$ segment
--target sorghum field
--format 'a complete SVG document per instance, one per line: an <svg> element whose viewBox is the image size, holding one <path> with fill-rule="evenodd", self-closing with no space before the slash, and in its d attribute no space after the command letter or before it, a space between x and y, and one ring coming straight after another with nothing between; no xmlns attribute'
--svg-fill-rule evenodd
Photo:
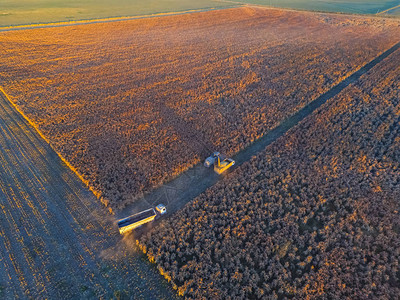
<svg viewBox="0 0 400 300"><path fill-rule="evenodd" d="M383 51L391 47L400 38L399 21L382 18L311 13L247 7L192 14L121 22L50 28L0 33L0 83L11 98L38 127L49 140L53 148L74 166L91 188L98 192L103 203L119 208L135 200L143 193L167 181L199 162L215 149L230 155L242 149Z"/></svg>
<svg viewBox="0 0 400 300"><path fill-rule="evenodd" d="M395 299L399 296L400 226L399 204L400 194L400 50L397 50L337 96L329 101L290 132L249 162L241 166L184 208L172 218L162 222L160 226L140 239L142 249L177 290L188 299L262 299L266 298L327 299Z"/></svg>

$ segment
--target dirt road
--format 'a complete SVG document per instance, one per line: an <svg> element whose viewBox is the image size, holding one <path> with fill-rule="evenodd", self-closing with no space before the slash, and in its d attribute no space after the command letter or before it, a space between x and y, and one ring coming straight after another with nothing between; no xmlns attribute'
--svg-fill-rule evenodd
<svg viewBox="0 0 400 300"><path fill-rule="evenodd" d="M122 240L113 224L113 220L104 211L100 203L75 175L65 165L58 156L8 101L4 94L0 93L0 287L0 299L26 298L73 299L96 298L109 298L127 295L136 299L170 299L174 297L174 292L168 288L164 280L133 246Z"/></svg>
<svg viewBox="0 0 400 300"><path fill-rule="evenodd" d="M384 52L323 94L294 114L285 120L278 126L253 143L248 147L236 154L233 158L236 162L235 166L221 176L213 172L212 168L208 169L201 164L195 166L182 174L170 182L156 189L138 201L128 206L117 213L118 218L122 218L146 208L162 203L167 206L167 216L171 215L212 186L220 179L245 162L249 160L260 151L262 151L269 145L284 135L292 128L311 114L323 104L337 95L344 89L351 84L356 83L359 78L383 60L400 48L400 41ZM137 231L140 234L147 229Z"/></svg>

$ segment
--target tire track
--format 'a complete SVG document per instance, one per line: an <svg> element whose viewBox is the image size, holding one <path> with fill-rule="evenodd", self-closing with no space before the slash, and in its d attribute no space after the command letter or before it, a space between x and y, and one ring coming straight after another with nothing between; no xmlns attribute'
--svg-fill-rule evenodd
<svg viewBox="0 0 400 300"><path fill-rule="evenodd" d="M17 208L20 215L19 219L9 220L10 225L8 230L16 235L11 240L13 249L19 249L13 253L25 253L26 264L22 264L25 273L29 275L38 273L41 266L32 265L31 261L26 253L26 247L24 243L18 244L17 241L23 241L28 239L28 235L22 230L12 230L12 228L17 227L16 223L23 223L23 229L30 225L30 223L21 222L21 218L26 221L29 217L29 210L32 209L32 212L38 222L44 225L42 235L46 236L49 243L62 254L59 245L55 244L51 241L51 237L57 234L63 241L69 245L73 258L68 265L70 272L80 267L79 261L81 249L78 249L74 242L74 237L68 226L62 229L62 224L69 224L72 222L63 214L57 214L57 210L63 210L63 208L58 206L56 210L51 211L51 215L46 213L47 222L44 222L43 216L40 215L32 202L29 198L44 199L54 193L34 193L33 198L23 191L23 183L31 191L38 191L38 187L33 185L43 179L34 177L35 180L31 181L18 162L18 158L12 151L7 157L2 156L1 159L9 169L3 170L3 174L9 176L1 176L4 178L11 178L4 184L10 187L15 186L15 189L10 189L9 194L13 193L12 200L15 203L14 208ZM85 257L84 260L92 263L90 257ZM35 149L27 149L33 156ZM37 282L28 290L31 290L38 286ZM5 138L9 141L16 139L9 136ZM31 266L31 273L26 268L26 266ZM23 257L18 257L17 262L21 261ZM32 282L32 278L29 278L28 282ZM30 171L29 175L34 175ZM33 227L28 229L33 231ZM75 286L79 283L75 281ZM8 131L4 130L3 133ZM13 215L9 215L13 218Z"/></svg>
<svg viewBox="0 0 400 300"><path fill-rule="evenodd" d="M160 195L164 195L163 199L167 200L167 212L166 216L170 216L209 188L214 185L226 175L219 176L211 170L207 170L202 164L198 164L170 182L158 188L146 195L140 200L136 202L117 213L117 218L122 218L139 211L143 207L143 203L155 203L156 200L160 199ZM320 107L320 106L337 95L344 89L350 85L358 81L361 76L366 73L386 58L396 51L400 49L400 42L398 42L359 69L357 70L294 114L282 122L276 127L244 149L232 157L236 162L235 166L226 173L229 173L247 161L248 161L259 152L264 150L267 146L286 134L290 129L294 127ZM146 230L139 230L137 235L139 235ZM177 186L184 187L180 189L173 189ZM195 179L189 174L196 174ZM181 195L176 197L177 190Z"/></svg>
<svg viewBox="0 0 400 300"><path fill-rule="evenodd" d="M75 260L68 266L71 270L71 273L75 269L81 267L80 264L76 264L75 261L81 260L81 263L85 265L89 265L90 269L96 270L92 258L87 256L87 254L91 255L91 251L81 243L81 245L85 251L81 251L74 241L72 232L61 229L60 224L79 223L77 219L73 216L73 212L69 211L70 215L66 214L62 214L63 219L54 219L53 215L54 216L59 216L53 212L50 216L47 212L47 223L51 223L52 233L48 233L49 237L57 233L57 232L61 232L61 235L65 241L69 244L70 249L72 249ZM57 211L61 212L66 210L66 207L61 207L57 204L62 202L62 200L58 198L57 192L51 188L47 190L47 195L42 194L41 197L45 197L49 194L61 201L55 201L58 208ZM32 146L28 150L31 155L36 151L32 143L28 143ZM80 214L79 219L86 221L81 217L87 216L87 212L79 212ZM52 169L50 170L45 170L45 173L49 173L54 174L57 170ZM43 178L38 178L33 183L39 183L45 179ZM41 153L37 155L46 160L46 156ZM9 165L17 165L17 158ZM102 282L101 287L107 286L107 282ZM28 182L25 180L19 178L19 182ZM56 178L57 180L56 185L63 184ZM84 256L80 255L80 251L85 254ZM80 224L85 227L86 227L86 224ZM47 159L45 163L49 163ZM72 219L68 218L72 215ZM22 174L22 171L18 172ZM77 287L77 281L75 285ZM98 276L100 274L95 274ZM10 119L10 123L12 122ZM73 227L71 227L74 231Z"/></svg>
<svg viewBox="0 0 400 300"><path fill-rule="evenodd" d="M54 180L54 177L46 175L55 172L60 172L59 168L56 169L50 160L53 159L57 159L56 154L52 149L37 149L37 145L41 143L42 139L37 135L21 130L20 132L24 137L28 143L26 143L23 145L17 140L19 139L14 139L15 143L20 146L21 151L28 155L32 155L32 153L38 152L38 154L42 160L39 163L36 168L30 169L33 172L40 173L39 177L42 177L37 181L40 185L40 182L47 182L50 180ZM7 101L5 101L0 104L9 118L9 123L11 123L17 128L19 122L24 122L24 119L18 115L19 121L18 122L9 114L13 114L13 109L11 106L7 105ZM69 183L74 181L75 177L72 178L70 173L65 173L64 169L64 176L61 181L66 181ZM87 203L81 200L81 204L87 209L87 212L82 212L82 215L87 215L92 213L94 209L89 209ZM64 188L68 188L67 192L74 192L77 197L77 199L81 199L74 189L71 188L74 184L69 184ZM105 231L106 227L102 224L98 223L97 225L102 227ZM22 150L27 147L26 151Z"/></svg>
<svg viewBox="0 0 400 300"><path fill-rule="evenodd" d="M79 179L65 165L51 148L16 110L4 95L0 92L0 252L0 299L33 298L68 299L73 298L112 298L115 291L129 291L135 289L134 298L174 298L174 292L158 284L164 280L142 257L125 252L123 256L108 260L103 258L103 251L110 249L115 252L123 246L120 236L98 201Z"/></svg>

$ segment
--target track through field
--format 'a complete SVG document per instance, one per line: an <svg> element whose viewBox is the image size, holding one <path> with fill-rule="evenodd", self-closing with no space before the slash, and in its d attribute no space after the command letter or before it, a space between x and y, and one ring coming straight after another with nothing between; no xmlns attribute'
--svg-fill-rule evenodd
<svg viewBox="0 0 400 300"><path fill-rule="evenodd" d="M191 201L216 183L233 170L245 162L249 160L259 152L264 150L267 146L286 134L292 128L298 124L322 105L337 95L348 86L356 82L364 74L370 70L379 63L400 48L400 41L388 49L369 62L313 101L285 120L275 128L256 141L248 147L236 154L233 158L236 162L235 166L230 170L221 176L213 172L212 168L208 169L201 164L195 166L182 174L170 182L158 188L146 195L138 201L128 206L117 213L118 218L122 218L139 211L148 208L149 205L156 205L163 202L167 207L167 212L166 216L170 216L176 212L186 204ZM146 230L139 230L139 234Z"/></svg>
<svg viewBox="0 0 400 300"><path fill-rule="evenodd" d="M142 299L173 298L174 292L170 290L161 277L146 261L141 254L135 253L135 246L126 245L132 240L131 236L122 241L113 224L115 220L104 212L100 203L35 130L15 109L4 94L0 93L0 236L0 299L29 298L69 299L74 298L116 298L120 294ZM118 213L117 217L124 217L136 211L161 203L167 204L170 216L222 178L200 164L185 172L174 180L155 190L133 205ZM292 116L234 157L237 166L247 161L258 152L264 149L345 88L358 80L360 76L369 70L400 47L398 43ZM190 129L185 137L189 139L194 133ZM163 114L168 115L169 111L164 109Z"/></svg>
<svg viewBox="0 0 400 300"><path fill-rule="evenodd" d="M109 298L126 295L134 298L169 299L174 297L174 292L168 288L164 280L152 266L148 264L141 254L136 253L136 247L123 241L114 226L113 221L104 210L101 204L34 129L12 105L4 94L0 92L0 286L0 299L31 298L68 299L101 298Z"/></svg>

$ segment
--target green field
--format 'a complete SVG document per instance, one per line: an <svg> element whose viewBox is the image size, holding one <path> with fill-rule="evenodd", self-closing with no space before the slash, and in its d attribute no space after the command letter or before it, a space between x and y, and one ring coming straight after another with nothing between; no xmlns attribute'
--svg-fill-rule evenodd
<svg viewBox="0 0 400 300"><path fill-rule="evenodd" d="M195 1L187 0L88 0L0 0L0 26L19 25L56 22L114 17L144 15L149 14L190 10L195 9L202 9L232 6L232 4L210 0L197 0Z"/></svg>
<svg viewBox="0 0 400 300"><path fill-rule="evenodd" d="M272 6L308 10L313 10L335 12L339 12L363 14L375 14L396 6L400 4L400 0L244 0L239 2L254 4L268 5Z"/></svg>
<svg viewBox="0 0 400 300"><path fill-rule="evenodd" d="M230 1L210 0L140 0L53 0L0 0L0 27L15 25L37 24L64 21L84 20L101 18L131 16L135 16L159 13L184 11L198 9L221 8L235 5L235 0ZM286 0L237 0L238 4L243 3L256 4L297 9L368 14L375 14L393 7L400 5L400 0ZM396 15L400 15L400 9L394 9L388 14Z"/></svg>
<svg viewBox="0 0 400 300"><path fill-rule="evenodd" d="M394 9L389 11L388 14L391 15L396 16L400 16L400 7L398 7Z"/></svg>

